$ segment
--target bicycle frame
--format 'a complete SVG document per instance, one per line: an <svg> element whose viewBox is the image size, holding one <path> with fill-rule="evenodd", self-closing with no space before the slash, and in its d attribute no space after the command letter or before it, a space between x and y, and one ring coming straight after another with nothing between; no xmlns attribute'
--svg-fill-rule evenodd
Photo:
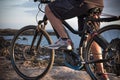
<svg viewBox="0 0 120 80"><path fill-rule="evenodd" d="M108 43L102 36L97 34L97 31L93 31L92 29L88 29L90 28L88 24L89 21L98 22L108 22L118 20L120 19L120 16L115 16L108 18L99 18L97 19L92 17L89 15L94 15L95 14L100 15L98 14L102 11L98 10L95 12L94 12L94 8L93 10L90 11L93 11L93 12L91 12L88 14L89 16L85 17L85 22L83 28L83 30L81 31L77 31L72 28L66 21L62 20L63 25L65 25L64 29L68 36L70 39L70 37L66 29L66 28L72 32L74 34L82 36L81 37L81 39L79 43L79 49L80 47L79 52L79 54L82 59L83 59L82 56L83 50L86 46L85 42L86 44L87 41L87 37L88 39L87 34L88 36L88 31L91 30L89 33L92 37L93 40L97 41L97 43L105 49L107 47ZM38 21L38 25L36 30L37 32L38 31L40 30L37 30L38 29L42 28L43 30L47 24L47 20L48 20L45 14L43 18L43 19ZM32 50L32 47L36 38L36 37L38 33L36 32L35 33L32 43L31 48ZM37 50L41 40L42 34L40 34L40 40L39 38L37 46L36 50ZM55 30L53 26L53 29L58 39L60 37L56 30ZM103 43L104 44L100 44L101 40ZM39 8L39 7L38 7L40 11L44 12ZM44 23L43 25L41 24Z"/></svg>
<svg viewBox="0 0 120 80"><path fill-rule="evenodd" d="M94 20L98 21L96 20L100 21L101 17L100 19L92 19L86 18L86 21L84 25L84 29L81 31L77 31L72 28L66 21L62 21L62 22L68 30L70 30L73 34L80 35L81 35L81 39L79 43L79 49L80 47L79 52L79 54L83 62L84 60L82 56L83 52L83 48L85 48L86 44L85 46L85 42L87 42L87 37L88 31L87 33L88 28L90 28L87 24L88 21L93 21L91 20L95 21ZM92 36L93 40L97 41L99 41L98 40L103 42L102 46L99 42L96 42L105 49L107 47L108 43L101 35L97 35L97 32L95 31L91 31L90 34ZM32 50L32 47L36 38L36 37L38 34L39 29L38 31L37 29L38 29L42 28L43 30L47 24L48 23L46 23L48 19L47 18L45 14L42 21L41 19L38 23L38 27L37 28L35 32L35 33L32 43L31 48ZM87 64L91 63L95 63L96 62L96 63L105 61L109 61L107 60L96 60L98 61L85 62L82 63L87 63ZM40 34L40 40L39 38L38 43L36 49L37 50L41 40L42 36L42 34ZM57 37L59 38L59 36L56 30L53 28L54 31ZM64 28L69 38L70 38L70 37L66 29ZM41 24L44 23L44 25ZM106 19L101 19L104 20ZM109 19L108 17L107 19Z"/></svg>
<svg viewBox="0 0 120 80"><path fill-rule="evenodd" d="M98 19L91 17L88 18L87 16L85 19L85 23L83 28L85 28L81 31L77 31L72 28L67 22L63 20L62 22L68 30L69 30L74 34L82 36L81 37L80 43L79 44L80 50L79 51L81 56L83 52L82 53L82 49L87 45L83 45L85 44L86 41L87 43L87 37L86 37L88 33L87 30L89 31L89 27L90 28L88 24L86 23L90 21L97 22L109 22L113 21L120 20L120 16L113 16L109 18L98 18ZM97 32L92 30L92 31L89 32L89 33L92 37L93 40L97 41L97 43L105 49L107 47L108 43L102 36L97 34ZM43 29L44 28L45 28L46 23L48 19L47 19L46 15L44 15L43 20L38 21L38 27L43 25L40 24L44 23L44 25ZM94 13L95 13L99 14L99 10L95 12L94 12L94 8L92 11L91 9L90 16L91 14L94 15ZM58 39L59 37L59 36L56 30L53 28L54 31L57 37ZM42 1L44 2L41 1L39 2L44 4L45 2L46 4L52 2L50 1L46 2ZM66 29L64 28L69 38L70 38L70 37ZM40 40L42 39L39 39L37 47L38 47L39 43L40 45ZM34 37L34 39L36 38L37 34L37 32ZM100 44L101 40L103 43L104 44ZM39 8L39 7L38 7L40 11L44 12ZM34 42L34 41L33 39L32 45ZM42 35L43 34L39 35L42 36Z"/></svg>
<svg viewBox="0 0 120 80"><path fill-rule="evenodd" d="M84 29L81 31L76 31L65 21L63 21L63 23L65 26L67 28L73 33L77 35L81 35L81 39L79 45L80 50L79 48L79 54L83 62L81 63L85 64L98 63L107 61L110 59L96 60L85 62L84 61L82 54L83 54L83 50L86 46L85 42L86 44L87 40L88 36L87 38L88 31L87 33L88 28L90 28L87 24L88 20L87 22L87 18L86 21L84 25ZM93 40L97 41L97 43L105 49L106 49L106 48L108 44L108 42L100 35L98 35L96 31L91 31L89 34L94 37L92 37L93 39ZM102 40L103 44L100 43Z"/></svg>
<svg viewBox="0 0 120 80"><path fill-rule="evenodd" d="M29 25L22 28L17 32L11 43L11 60L13 68L14 68L18 75L19 75L24 79L30 79L28 80L34 79L34 80L43 78L48 72L52 67L54 63L55 53L55 52L62 53L62 56L64 63L65 66L75 70L80 70L84 68L93 80L97 80L96 72L96 63L103 63L103 66L105 70L109 69L108 70L108 72L107 71L105 72L110 73L109 72L115 74L119 76L120 74L118 69L119 61L119 54L120 50L117 48L119 48L120 36L118 35L116 36L117 32L119 34L118 30L120 30L120 25L109 25L101 29L101 27L98 31L98 28L95 26L99 26L100 21L101 22L109 22L113 21L120 20L120 16L114 16L106 18L99 18L99 12L100 12L98 8L95 8L96 9L92 9L90 13L86 14L86 16L84 16L84 23L83 30L79 31L76 30L64 20L61 20L63 24L65 27L64 28L69 38L72 37L68 34L67 29L72 33L82 38L79 40L79 47L75 49L71 50L52 50L48 48L47 49L47 45L52 44L52 39L50 38L49 31L48 33L45 29L48 20L45 14L43 17L43 19L38 21L38 25L37 26L33 25ZM18 41L21 36L25 37L26 39L30 38L25 34L30 34L31 38L29 43L24 42L18 43L21 41ZM25 74L29 72L30 71L31 73L30 69L36 72L36 74L38 70L38 74L32 75L34 76L28 75ZM57 31L56 31L53 26L53 30L55 34L56 35L58 39L60 37ZM100 48L96 49L97 48L94 44L94 42L96 42ZM30 62L30 67L28 64L28 66L24 65L24 61L26 64L25 60L29 64ZM112 33L115 33L115 35L109 37L109 31L112 35ZM100 55L101 58L97 59L96 55ZM98 25L97 24L93 23L98 21ZM100 52L96 50L101 50ZM94 17L94 15L96 16L98 17ZM33 70L34 68L35 66L35 70ZM114 70L114 72L112 71L110 70ZM106 34L107 32L107 36ZM20 53L20 57L19 55Z"/></svg>

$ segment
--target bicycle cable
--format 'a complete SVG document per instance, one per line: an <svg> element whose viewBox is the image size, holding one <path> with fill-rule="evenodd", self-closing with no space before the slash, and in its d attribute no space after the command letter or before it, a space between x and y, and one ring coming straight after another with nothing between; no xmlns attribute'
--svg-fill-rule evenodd
<svg viewBox="0 0 120 80"><path fill-rule="evenodd" d="M37 20L38 15L40 12L45 13L41 8L42 8L42 4L40 2L38 5L38 11L36 15L36 21L38 24L38 18ZM40 6L41 6L41 7L40 8Z"/></svg>

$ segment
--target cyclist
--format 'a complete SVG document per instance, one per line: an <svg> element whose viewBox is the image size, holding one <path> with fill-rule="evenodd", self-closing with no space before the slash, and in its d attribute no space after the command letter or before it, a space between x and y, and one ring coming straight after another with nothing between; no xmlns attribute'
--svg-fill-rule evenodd
<svg viewBox="0 0 120 80"><path fill-rule="evenodd" d="M64 20L69 19L74 17L78 17L78 27L79 25L78 29L81 30L82 30L82 27L84 23L83 21L84 15L86 15L90 9L97 7L101 9L103 9L103 0L56 0L51 3L47 5L46 5L45 9L45 13L50 22L53 27L58 33L60 37L58 41L53 44L52 44L48 46L47 47L51 49L70 49L68 50L72 49L73 44L72 43L72 42L68 37L65 31L61 20ZM102 63L98 63L97 66L97 71L96 71L99 75L101 80L109 80L108 76L104 71L103 65ZM92 47L94 49L92 49L94 53L92 54L94 54L94 58L97 59L102 59L102 56L98 54L102 53L100 48L99 47L95 42ZM96 27L98 27L97 25Z"/></svg>

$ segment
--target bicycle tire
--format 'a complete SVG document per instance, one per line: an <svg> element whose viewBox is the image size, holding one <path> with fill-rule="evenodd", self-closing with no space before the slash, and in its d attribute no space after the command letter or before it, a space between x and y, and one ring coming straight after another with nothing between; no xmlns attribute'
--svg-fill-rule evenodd
<svg viewBox="0 0 120 80"><path fill-rule="evenodd" d="M32 54L30 55L33 55L29 58L33 58L34 56L33 62L32 60L26 60L23 55L24 54L29 54L27 53L31 51L29 51L29 46L27 42L22 42L22 40L18 41L19 39L20 38L24 36L24 39L27 39L27 37L23 35L26 34L27 34L27 33L25 32L28 32L28 33L29 34L31 34L28 31L32 31L30 32L34 31L33 32L32 34L35 32L36 28L37 27L33 25L29 25L27 26L26 26L19 30L14 37L11 44L11 62L14 69L19 76L26 80L37 80L43 78L48 72L52 67L53 66L54 58L54 50L48 50L48 53L46 48L45 51L43 47L45 46L43 46L42 45L42 41L43 43L43 45L45 44L47 45L52 43L52 41L50 37L46 31L41 29L40 28L39 34L43 33L42 34L43 36L38 50L40 51L36 51L37 56L36 56ZM31 75L32 72L33 73L34 70L32 69L36 69L35 72L38 72L34 75ZM33 71L30 73L30 68ZM32 35L28 35L26 36L30 36L31 37ZM36 45L37 44L34 44L34 48ZM27 46L28 48L26 49L25 47ZM41 69L41 74L40 75L40 71ZM27 75L29 72L30 74L28 75ZM29 64L29 62L30 62L32 63ZM42 71L42 69L43 69L45 70ZM39 36L40 35L36 36L39 37ZM27 62L25 61L28 61L28 64ZM30 42L29 40L28 42ZM37 57L38 55L38 59ZM45 41L47 42L44 42ZM21 48L22 47L24 48ZM18 57L20 58L17 58ZM34 62L35 61L37 62ZM27 65L29 66L26 66ZM27 69L29 70L26 70Z"/></svg>
<svg viewBox="0 0 120 80"><path fill-rule="evenodd" d="M106 38L106 40L109 34L109 37L112 37L110 41L110 38L107 40L109 44L111 42L111 40L115 39L115 38L119 38L120 39L120 25L115 24L115 25L109 25L102 28L98 31L98 34L102 35L102 37ZM96 75L95 73L94 67L96 67L95 64L92 63L92 64L85 64L85 68L86 68L87 73L90 75L91 78L94 80L99 80ZM91 55L89 51L90 51L90 47L92 44L94 40L92 39L89 40L88 44L87 44L86 51L84 55L85 58L85 62L90 61L90 58L93 58L92 56L90 56ZM105 58L105 54L102 54L104 59ZM100 42L100 44L103 44L103 42ZM108 33L108 30L110 33ZM114 34L112 32L114 32ZM115 36L114 38L113 36ZM105 51L104 49L103 51ZM105 66L105 64L103 66ZM116 33L116 36L115 36ZM111 35L111 34L113 34ZM114 35L112 36L112 35ZM107 48L107 47L106 47ZM93 59L92 59L93 60ZM105 68L105 67L104 67ZM109 73L109 72L108 72ZM112 73L112 72L111 72ZM113 74L114 74L114 73Z"/></svg>

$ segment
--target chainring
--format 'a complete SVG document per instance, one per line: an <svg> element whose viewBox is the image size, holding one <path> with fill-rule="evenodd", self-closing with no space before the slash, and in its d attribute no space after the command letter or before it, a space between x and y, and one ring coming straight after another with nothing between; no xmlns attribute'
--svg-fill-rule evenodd
<svg viewBox="0 0 120 80"><path fill-rule="evenodd" d="M75 53L72 51L70 52L65 52L64 57L65 62L71 65L72 66L81 66L81 61L79 55Z"/></svg>

